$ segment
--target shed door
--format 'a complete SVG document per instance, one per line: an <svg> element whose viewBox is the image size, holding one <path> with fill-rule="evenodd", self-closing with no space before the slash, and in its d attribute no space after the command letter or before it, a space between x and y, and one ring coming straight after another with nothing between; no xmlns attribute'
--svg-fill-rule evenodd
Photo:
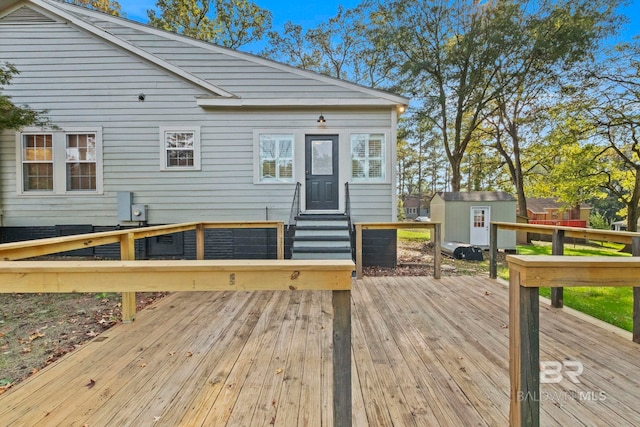
<svg viewBox="0 0 640 427"><path fill-rule="evenodd" d="M339 206L338 199L338 135L327 135L317 136L307 135L305 141L305 163L306 185L305 189L306 195L306 210L337 210Z"/></svg>
<svg viewBox="0 0 640 427"><path fill-rule="evenodd" d="M490 207L471 207L470 230L470 244L480 246L489 246Z"/></svg>

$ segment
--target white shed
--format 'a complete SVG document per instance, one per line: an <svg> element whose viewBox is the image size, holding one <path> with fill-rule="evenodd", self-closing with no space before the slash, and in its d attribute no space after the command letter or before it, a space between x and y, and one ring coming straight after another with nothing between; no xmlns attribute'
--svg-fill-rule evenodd
<svg viewBox="0 0 640 427"><path fill-rule="evenodd" d="M435 194L431 201L431 221L442 223L442 237L443 241L467 243L484 248L489 248L490 226L490 221L507 222L516 222L516 200L511 194L504 192L482 192L440 192ZM516 234L512 231L498 231L498 249L516 250Z"/></svg>

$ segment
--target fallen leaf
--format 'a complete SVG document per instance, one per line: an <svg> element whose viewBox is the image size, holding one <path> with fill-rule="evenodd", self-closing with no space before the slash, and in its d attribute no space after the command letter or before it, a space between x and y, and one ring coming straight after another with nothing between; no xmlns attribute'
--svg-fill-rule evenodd
<svg viewBox="0 0 640 427"><path fill-rule="evenodd" d="M30 334L29 340L32 341L36 340L36 339L44 337L45 335L41 333L37 332L31 335Z"/></svg>
<svg viewBox="0 0 640 427"><path fill-rule="evenodd" d="M284 371L283 370L282 368L278 368L276 371L276 374L280 374Z"/></svg>
<svg viewBox="0 0 640 427"><path fill-rule="evenodd" d="M89 383L87 384L86 385L87 388L90 389L94 387L96 383L96 381L92 379L91 379Z"/></svg>

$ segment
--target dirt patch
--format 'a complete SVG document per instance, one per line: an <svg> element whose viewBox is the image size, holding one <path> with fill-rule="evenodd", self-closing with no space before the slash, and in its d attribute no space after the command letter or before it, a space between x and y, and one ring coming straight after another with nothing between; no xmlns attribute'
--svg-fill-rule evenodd
<svg viewBox="0 0 640 427"><path fill-rule="evenodd" d="M399 241L398 245L397 264L397 268L390 268L368 267L363 268L364 275L369 276L429 276L433 275L433 245L431 242L407 241ZM441 263L441 274L445 276L468 275L489 275L489 269L488 252L484 251L484 260L480 262L476 261L457 260L443 255ZM504 253L499 252L497 261L499 267L506 264Z"/></svg>
<svg viewBox="0 0 640 427"><path fill-rule="evenodd" d="M100 294L0 294L0 394L9 388L70 352L121 321L121 300L119 294L109 293ZM138 311L167 294L165 293L136 293Z"/></svg>

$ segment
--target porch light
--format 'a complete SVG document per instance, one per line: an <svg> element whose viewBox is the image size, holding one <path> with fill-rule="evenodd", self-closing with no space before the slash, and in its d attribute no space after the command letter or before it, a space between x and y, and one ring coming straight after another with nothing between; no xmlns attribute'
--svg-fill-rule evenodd
<svg viewBox="0 0 640 427"><path fill-rule="evenodd" d="M326 121L322 113L321 113L317 121L319 123L325 123Z"/></svg>

